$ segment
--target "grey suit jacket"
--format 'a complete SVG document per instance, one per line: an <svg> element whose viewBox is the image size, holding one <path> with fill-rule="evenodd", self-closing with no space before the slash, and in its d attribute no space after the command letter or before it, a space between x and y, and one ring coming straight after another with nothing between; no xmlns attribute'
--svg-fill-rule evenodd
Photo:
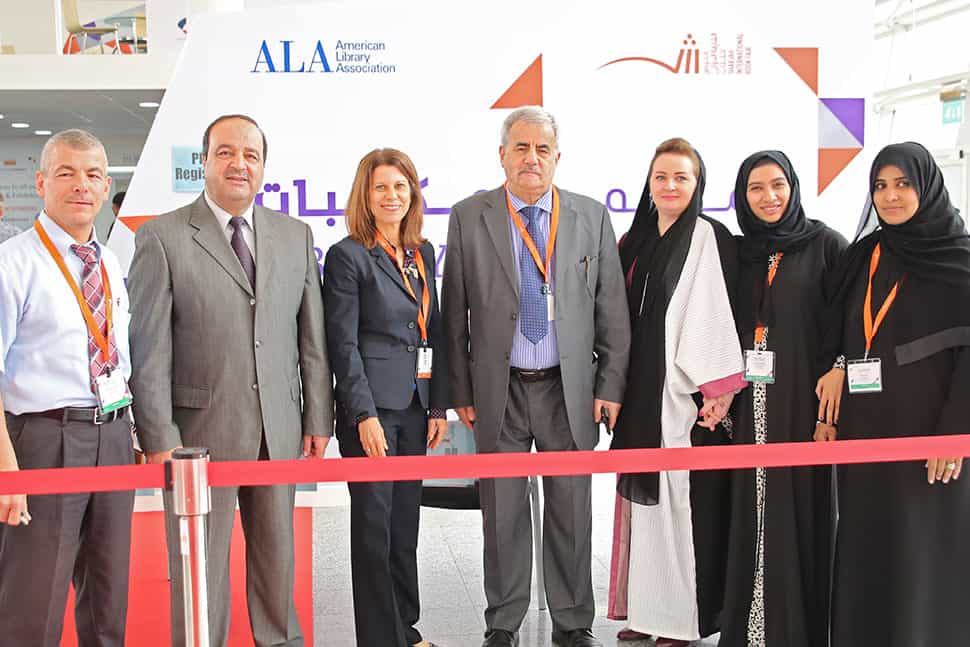
<svg viewBox="0 0 970 647"><path fill-rule="evenodd" d="M333 400L331 376L326 350L320 274L307 224L256 205L253 221L256 245L256 289L252 287L212 212L201 195L193 203L154 219L139 228L128 282L131 304L132 391L135 399L134 414L140 443L145 452L163 452L179 445L208 447L214 460L257 459L264 430L270 459L293 458L300 454L303 434L332 436Z"/></svg>
<svg viewBox="0 0 970 647"><path fill-rule="evenodd" d="M519 309L519 283L513 255L504 187L467 198L453 207L450 218L443 283L442 306L448 349L451 405L455 407L475 405L477 417L475 434L479 452L493 451L500 434L507 400L511 350ZM592 449L599 438L592 408L594 397L620 403L624 392L630 341L629 318L625 288L615 238L606 208L588 197L560 190L560 218L554 258L555 286L555 321L567 415L573 437L579 449Z"/></svg>

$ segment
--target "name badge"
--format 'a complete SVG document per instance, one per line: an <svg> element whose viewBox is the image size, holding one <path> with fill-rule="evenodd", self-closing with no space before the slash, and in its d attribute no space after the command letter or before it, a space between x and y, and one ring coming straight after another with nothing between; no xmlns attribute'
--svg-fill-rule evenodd
<svg viewBox="0 0 970 647"><path fill-rule="evenodd" d="M851 360L847 362L847 375L850 394L871 393L877 393L882 391L881 359L876 358L859 360Z"/></svg>
<svg viewBox="0 0 970 647"><path fill-rule="evenodd" d="M432 367L433 349L429 347L423 346L417 349L418 354L417 359L417 370L416 377L420 379L427 379L432 377Z"/></svg>
<svg viewBox="0 0 970 647"><path fill-rule="evenodd" d="M747 350L745 353L745 368L744 379L749 382L757 382L771 384L775 383L775 353L771 351Z"/></svg>
<svg viewBox="0 0 970 647"><path fill-rule="evenodd" d="M554 321L555 317L554 302L554 296L549 285L548 284L544 284L541 289L542 293L545 294L547 302L547 317L548 321Z"/></svg>
<svg viewBox="0 0 970 647"><path fill-rule="evenodd" d="M95 388L99 406L101 413L106 414L129 405L133 400L124 377L120 371L115 370L108 374L103 374L95 379Z"/></svg>

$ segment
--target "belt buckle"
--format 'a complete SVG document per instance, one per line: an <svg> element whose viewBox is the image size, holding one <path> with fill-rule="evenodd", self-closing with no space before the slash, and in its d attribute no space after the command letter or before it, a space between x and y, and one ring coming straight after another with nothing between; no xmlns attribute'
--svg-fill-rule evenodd
<svg viewBox="0 0 970 647"><path fill-rule="evenodd" d="M101 418L101 406L95 406L93 410L92 419L92 425L99 425L104 424Z"/></svg>

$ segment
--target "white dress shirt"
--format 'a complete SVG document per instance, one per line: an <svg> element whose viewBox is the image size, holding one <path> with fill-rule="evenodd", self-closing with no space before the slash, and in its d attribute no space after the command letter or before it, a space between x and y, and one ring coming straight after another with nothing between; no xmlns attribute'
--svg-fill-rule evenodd
<svg viewBox="0 0 970 647"><path fill-rule="evenodd" d="M204 199L216 217L231 246L231 240L234 229L229 224L230 219L234 216L217 205L204 190ZM256 250L255 237L253 225L254 203L251 203L241 216L245 219L245 224L242 229L244 240L252 255L254 263L256 259Z"/></svg>
<svg viewBox="0 0 970 647"><path fill-rule="evenodd" d="M16 415L66 407L94 407L98 403L91 389L87 326L74 293L34 229L30 229L0 244L0 392L5 410ZM119 357L119 368L127 380L131 372L128 336L129 300L120 266L114 253L99 244L92 233L92 243L99 246L112 294L112 325ZM69 247L77 242L42 211L38 219L63 259L75 282L80 286L83 262Z"/></svg>

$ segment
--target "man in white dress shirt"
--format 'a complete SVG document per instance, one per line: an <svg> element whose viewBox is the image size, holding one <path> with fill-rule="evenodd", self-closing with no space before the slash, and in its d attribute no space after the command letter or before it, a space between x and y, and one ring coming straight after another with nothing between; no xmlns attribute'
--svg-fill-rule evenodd
<svg viewBox="0 0 970 647"><path fill-rule="evenodd" d="M94 136L82 130L66 130L51 137L44 147L35 186L45 205L33 227L0 245L0 395L5 413L0 422L0 470L116 465L133 463L129 404L128 300L121 270L114 254L99 244L92 224L111 186L104 147ZM88 647L123 647L125 640L133 491L34 496L0 495L0 582L0 644L59 647L69 586L73 582L76 592L75 613L79 644Z"/></svg>

